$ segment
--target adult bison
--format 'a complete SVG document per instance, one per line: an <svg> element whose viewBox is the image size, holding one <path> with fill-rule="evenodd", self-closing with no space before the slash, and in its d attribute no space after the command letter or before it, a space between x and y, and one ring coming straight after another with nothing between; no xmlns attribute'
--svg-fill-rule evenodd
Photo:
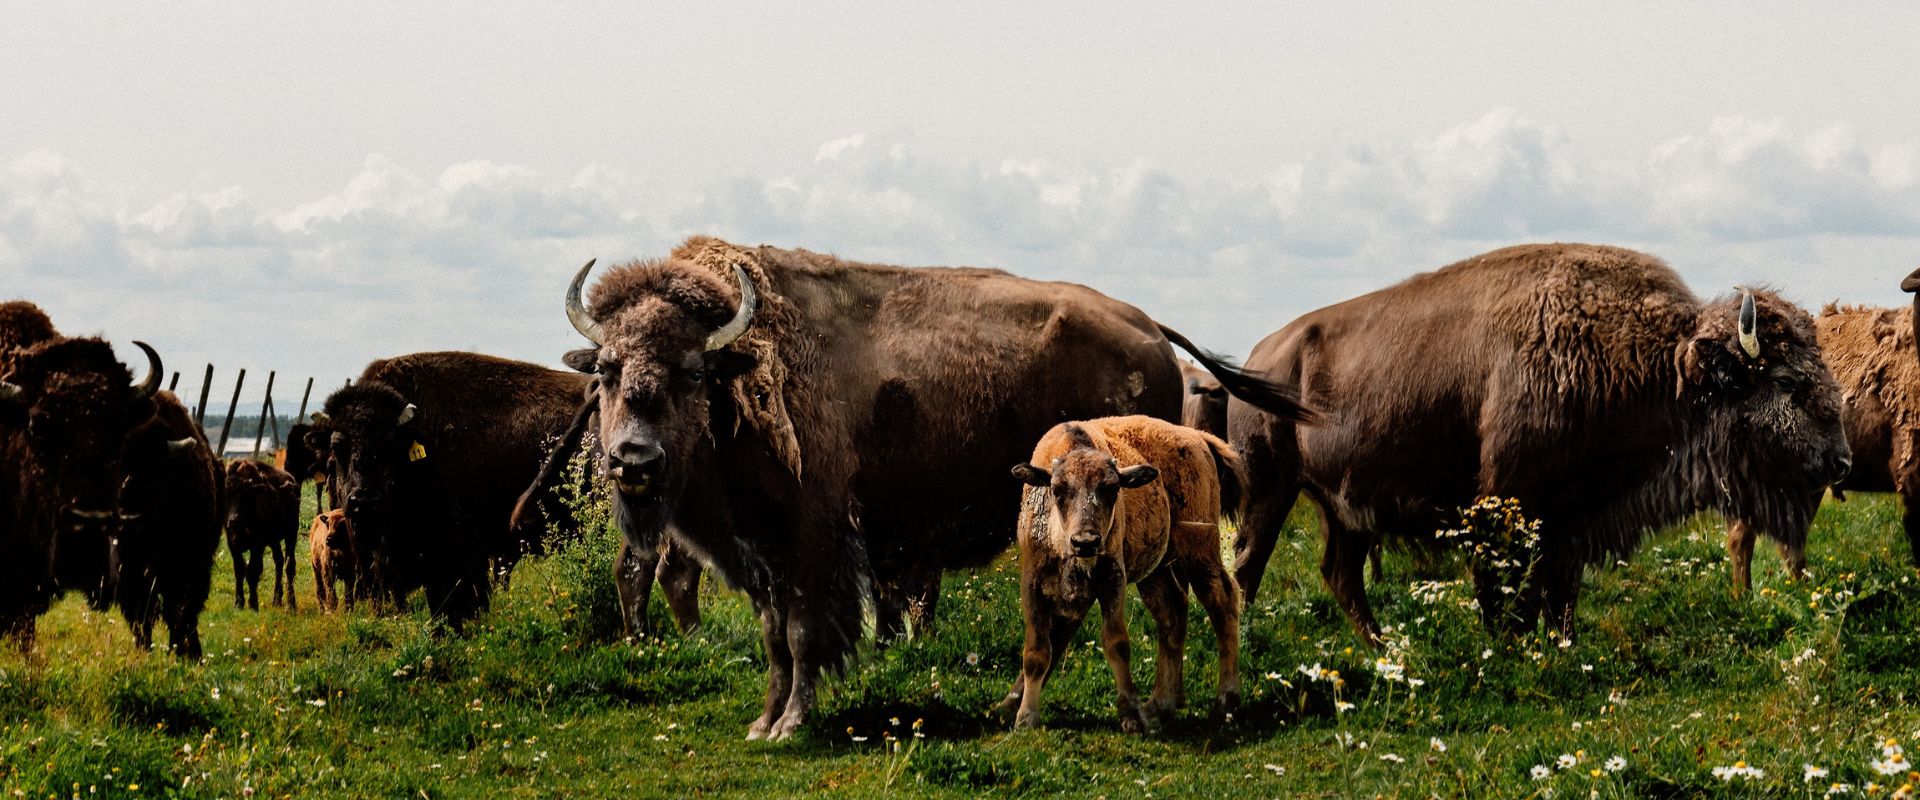
<svg viewBox="0 0 1920 800"><path fill-rule="evenodd" d="M1180 423L1186 426L1224 438L1226 434L1226 413L1228 405L1228 395L1222 384L1209 373L1182 359L1180 363L1184 390Z"/></svg>
<svg viewBox="0 0 1920 800"><path fill-rule="evenodd" d="M580 402L588 377L501 358L464 352L428 352L374 361L353 384L330 395L315 424L327 434L337 492L353 525L362 581L378 581L381 593L397 601L418 587L425 590L428 607L457 626L488 605L492 571L508 571L523 552L540 548L540 541L514 535L508 523L517 496L539 469L550 442L565 431Z"/></svg>
<svg viewBox="0 0 1920 800"><path fill-rule="evenodd" d="M152 645L152 631L156 620L167 624L170 651L181 657L196 660L203 656L197 622L209 596L214 555L219 543L223 515L222 468L206 439L184 405L169 391L154 395L155 414L130 434L120 460L124 476L119 497L122 525L111 541L109 573L114 601L120 606L137 646L148 650Z"/></svg>
<svg viewBox="0 0 1920 800"><path fill-rule="evenodd" d="M840 668L863 633L863 608L875 586L923 584L941 569L984 564L1011 544L1018 496L1005 485L1005 465L1026 457L1042 432L1065 420L1135 414L1178 420L1181 386L1172 344L1193 353L1229 390L1296 420L1311 415L1291 394L1226 365L1138 310L1081 286L1025 280L994 269L913 269L851 262L807 251L744 247L696 236L666 258L618 266L597 282L589 308L580 297L592 261L577 273L567 294L567 316L595 347L567 354L568 365L599 375L599 430L604 470L617 486L616 517L635 549L646 551L666 529L750 597L761 618L770 677L763 714L748 729L749 738L786 739L805 722L821 670Z"/></svg>
<svg viewBox="0 0 1920 800"><path fill-rule="evenodd" d="M1841 389L1843 427L1856 467L1835 488L1837 494L1844 491L1899 493L1905 507L1903 526L1915 563L1920 565L1920 360L1916 360L1912 308L1875 308L1829 304L1815 320L1822 357ZM1737 517L1729 524L1729 549L1735 586L1741 590L1752 588L1750 567L1757 526ZM1762 528L1757 531L1776 539L1789 574L1797 579L1804 572L1804 536L1795 538Z"/></svg>
<svg viewBox="0 0 1920 800"><path fill-rule="evenodd" d="M1515 498L1545 525L1536 569L1511 625L1528 628L1541 616L1568 634L1584 568L1632 551L1644 532L1708 507L1757 522L1772 531L1805 531L1817 506L1819 489L1843 477L1851 462L1840 422L1840 392L1820 357L1810 316L1770 292L1757 291L1702 304L1664 263L1643 253L1603 246L1556 244L1504 248L1307 315L1261 341L1247 361L1332 413L1327 425L1304 429L1231 403L1229 433L1247 461L1254 498L1243 528L1237 575L1248 599L1255 594L1284 519L1302 488L1319 504L1327 529L1321 574L1346 613L1369 642L1379 634L1360 581L1363 557L1378 536L1433 542L1452 512L1488 495ZM1484 613L1501 605L1500 587L1485 574L1476 576Z"/></svg>
<svg viewBox="0 0 1920 800"><path fill-rule="evenodd" d="M274 466L249 459L236 459L225 466L225 525L228 548L233 563L235 608L258 610L261 572L267 554L271 554L274 567L271 605L298 608L294 590L298 564L296 552L300 511L299 483L293 475Z"/></svg>
<svg viewBox="0 0 1920 800"><path fill-rule="evenodd" d="M160 358L145 343L136 343L149 359L149 371L140 383L133 383L129 370L117 361L110 345L101 339L60 337L44 313L28 302L0 303L0 465L0 610L0 629L22 648L31 647L35 620L63 587L105 596L109 539L119 527L118 498L121 453L129 433L152 417L161 375Z"/></svg>

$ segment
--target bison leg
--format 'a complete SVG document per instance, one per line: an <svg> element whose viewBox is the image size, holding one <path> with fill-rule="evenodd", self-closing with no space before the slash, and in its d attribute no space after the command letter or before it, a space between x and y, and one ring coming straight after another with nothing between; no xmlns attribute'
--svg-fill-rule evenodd
<svg viewBox="0 0 1920 800"><path fill-rule="evenodd" d="M1793 545L1783 542L1777 542L1776 547L1787 572L1789 581L1797 583L1805 579L1806 561L1805 550L1804 546Z"/></svg>
<svg viewBox="0 0 1920 800"><path fill-rule="evenodd" d="M242 610L246 608L246 558L244 549L233 534L229 533L227 537L228 548L234 574L233 584L235 593L235 608Z"/></svg>
<svg viewBox="0 0 1920 800"><path fill-rule="evenodd" d="M287 586L286 591L286 604L289 611L297 610L297 602L295 598L295 591L297 584L298 567L296 553L298 538L297 530L283 540L285 560L283 565L276 564L284 574Z"/></svg>
<svg viewBox="0 0 1920 800"><path fill-rule="evenodd" d="M1384 580L1383 557L1383 543L1377 536L1369 548L1369 558L1372 580L1377 583Z"/></svg>
<svg viewBox="0 0 1920 800"><path fill-rule="evenodd" d="M1132 734L1146 733L1145 721L1138 703L1136 689L1130 670L1130 637L1127 627L1124 603L1125 597L1125 583L1115 579L1118 585L1108 589L1100 599L1103 622L1100 639L1103 653L1114 676L1116 687L1116 704L1121 727L1124 732Z"/></svg>
<svg viewBox="0 0 1920 800"><path fill-rule="evenodd" d="M1756 536L1752 527L1746 520L1737 518L1729 521L1727 536L1727 545L1732 576L1732 585L1735 596L1739 596L1751 590L1752 586L1751 571L1751 563L1755 545Z"/></svg>
<svg viewBox="0 0 1920 800"><path fill-rule="evenodd" d="M15 650L23 655L30 655L33 651L36 634L36 616L29 613L10 618L0 623L0 630L13 646Z"/></svg>
<svg viewBox="0 0 1920 800"><path fill-rule="evenodd" d="M273 564L273 590L271 605L275 607L281 607L287 604L289 598L283 599L283 589L290 589L290 586L285 586L284 576L286 571L287 555L283 551L281 542L277 539L272 539L267 544L267 551L271 555Z"/></svg>
<svg viewBox="0 0 1920 800"><path fill-rule="evenodd" d="M1268 565L1288 517L1299 496L1300 488L1298 482L1289 482L1269 492L1261 490L1264 484L1250 476L1249 483L1252 492L1246 516L1240 526L1235 544L1236 556L1236 582L1241 587L1244 601L1249 606L1254 602Z"/></svg>
<svg viewBox="0 0 1920 800"><path fill-rule="evenodd" d="M1238 664L1240 644L1240 600L1231 576L1221 563L1196 564L1189 562L1184 566L1200 603L1207 613L1215 634L1218 651L1218 693L1214 715L1221 721L1238 706L1241 698L1241 688ZM1378 546L1371 550L1377 559Z"/></svg>
<svg viewBox="0 0 1920 800"><path fill-rule="evenodd" d="M1376 648L1379 643L1379 627L1365 595L1364 570L1372 538L1349 530L1331 515L1323 514L1326 536L1321 565L1323 581L1366 644Z"/></svg>
<svg viewBox="0 0 1920 800"><path fill-rule="evenodd" d="M1542 610L1548 624L1565 640L1572 640L1574 633L1575 611L1584 575L1584 565L1577 555L1566 553L1549 553L1538 567L1545 572L1538 580L1542 585L1540 595L1544 603Z"/></svg>
<svg viewBox="0 0 1920 800"><path fill-rule="evenodd" d="M1038 722L1038 709L1042 690L1046 681L1066 656L1074 636L1081 623L1086 609L1060 614L1045 610L1028 615L1027 633L1023 648L1022 671L1014 680L1011 690L998 707L999 711L1016 711L1014 727L1018 729L1035 727Z"/></svg>
<svg viewBox="0 0 1920 800"><path fill-rule="evenodd" d="M350 558L344 562L345 570L329 569L329 593L333 596L336 606L343 605L345 609L350 611L354 608L358 593L357 571ZM335 577L339 579L345 591L343 596L332 588L332 581Z"/></svg>
<svg viewBox="0 0 1920 800"><path fill-rule="evenodd" d="M768 690L762 715L749 726L747 740L752 741L768 738L787 703L792 687L793 659L787 643L785 618L769 604L763 607L759 614L762 624L763 644L768 660Z"/></svg>
<svg viewBox="0 0 1920 800"><path fill-rule="evenodd" d="M1156 671L1146 711L1162 723L1171 719L1176 709L1185 706L1183 666L1183 656L1187 633L1187 590L1174 580L1171 569L1164 565L1137 584L1139 595L1154 622L1157 645Z"/></svg>
<svg viewBox="0 0 1920 800"><path fill-rule="evenodd" d="M247 607L255 611L259 610L258 593L258 588L265 559L263 548L257 547L251 547L246 549L248 556L245 569L247 594Z"/></svg>
<svg viewBox="0 0 1920 800"><path fill-rule="evenodd" d="M647 550L644 555L623 537L614 567L614 581L626 636L651 636L652 632L648 617L648 607L659 556L653 550Z"/></svg>
<svg viewBox="0 0 1920 800"><path fill-rule="evenodd" d="M671 615L682 634L690 634L698 630L701 624L699 609L699 582L703 567L700 561L683 548L669 544L660 557L656 578L664 593Z"/></svg>
<svg viewBox="0 0 1920 800"><path fill-rule="evenodd" d="M198 629L199 609L192 603L176 599L169 594L165 599L165 614L169 637L169 648L175 656L193 661L199 661L203 655Z"/></svg>
<svg viewBox="0 0 1920 800"><path fill-rule="evenodd" d="M1903 493L1902 498L1905 510L1903 516L1903 528L1910 547L1910 556L1915 566L1920 566L1920 496Z"/></svg>
<svg viewBox="0 0 1920 800"><path fill-rule="evenodd" d="M873 591L875 622L874 634L876 646L883 649L909 635L906 619L906 594L901 584L906 580L902 578L897 581L875 581Z"/></svg>

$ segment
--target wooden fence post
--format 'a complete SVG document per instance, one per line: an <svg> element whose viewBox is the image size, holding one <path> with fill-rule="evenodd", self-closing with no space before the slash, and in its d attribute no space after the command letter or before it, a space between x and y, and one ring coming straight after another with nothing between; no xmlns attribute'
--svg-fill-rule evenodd
<svg viewBox="0 0 1920 800"><path fill-rule="evenodd" d="M209 363L206 368L202 391L199 396L199 400L195 408L195 421L204 434L204 419L215 366Z"/></svg>
<svg viewBox="0 0 1920 800"><path fill-rule="evenodd" d="M237 403L245 378L246 372L243 367L239 372L234 390L222 429L217 449L215 450L216 457L224 461L225 457L225 449L229 436L234 414L237 407Z"/></svg>
<svg viewBox="0 0 1920 800"><path fill-rule="evenodd" d="M181 375L178 371L174 371L168 385L167 390L169 393L173 393L177 390L177 385Z"/></svg>
<svg viewBox="0 0 1920 800"><path fill-rule="evenodd" d="M257 426L256 437L252 453L252 457L258 457L267 427L267 415L271 413L272 403L272 391L275 380L276 371L270 371L262 408L262 415Z"/></svg>
<svg viewBox="0 0 1920 800"><path fill-rule="evenodd" d="M306 410L314 382L314 379L310 377L307 382L299 408L299 410L292 423L297 425L305 423Z"/></svg>

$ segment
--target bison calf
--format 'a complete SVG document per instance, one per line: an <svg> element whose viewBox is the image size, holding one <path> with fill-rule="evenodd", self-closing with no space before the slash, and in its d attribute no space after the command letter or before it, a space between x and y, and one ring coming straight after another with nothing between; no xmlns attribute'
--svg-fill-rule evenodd
<svg viewBox="0 0 1920 800"><path fill-rule="evenodd" d="M356 550L351 522L345 518L345 512L338 509L319 513L313 521L309 534L310 558L315 584L317 603L327 612L339 607L341 597L334 588L336 580L344 582L346 589L345 604L348 609L352 608L355 595L358 558Z"/></svg>
<svg viewBox="0 0 1920 800"><path fill-rule="evenodd" d="M293 558L298 531L299 505L298 486L292 475L270 465L250 460L237 460L227 464L226 479L227 512L226 535L235 573L235 607L258 609L258 588L265 551L271 550L275 568L272 604L278 606L284 602L290 609L295 607L293 586L296 567Z"/></svg>
<svg viewBox="0 0 1920 800"><path fill-rule="evenodd" d="M1000 708L1018 708L1015 728L1034 726L1042 687L1095 600L1103 608L1102 647L1116 680L1121 727L1132 734L1146 730L1130 671L1130 648L1124 610L1125 587L1134 582L1157 628L1158 660L1148 711L1163 720L1184 703L1182 664L1186 632L1188 586L1193 587L1214 626L1220 650L1217 713L1223 714L1238 702L1239 597L1237 585L1221 559L1219 523L1224 508L1237 515L1245 487L1242 466L1232 447L1210 434L1141 415L1059 424L1042 438L1029 462L1013 467L1014 476L1026 484L1018 527L1021 563L1022 607L1026 623L1023 669Z"/></svg>

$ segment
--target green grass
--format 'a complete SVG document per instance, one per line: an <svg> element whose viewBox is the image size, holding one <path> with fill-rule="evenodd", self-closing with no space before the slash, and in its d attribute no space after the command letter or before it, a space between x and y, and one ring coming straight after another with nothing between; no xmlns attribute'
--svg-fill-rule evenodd
<svg viewBox="0 0 1920 800"><path fill-rule="evenodd" d="M6 796L359 797L599 797L973 795L1401 797L1566 797L1821 796L1828 784L1880 782L1887 797L1906 780L1873 772L1883 739L1920 742L1920 673L1915 655L1920 593L1899 529L1898 499L1865 495L1824 509L1809 542L1813 580L1787 584L1771 551L1757 557L1755 594L1731 597L1719 520L1706 517L1652 539L1629 564L1589 576L1576 644L1487 634L1459 584L1411 584L1460 577L1454 566L1425 567L1392 552L1372 598L1397 644L1382 654L1363 650L1317 579L1318 533L1309 513L1297 514L1244 631L1245 703L1229 724L1209 722L1214 640L1196 603L1188 648L1188 711L1153 739L1122 735L1113 718L1111 679L1087 629L1045 696L1042 730L1016 733L987 713L1016 674L1021 634L1013 562L948 577L938 637L862 654L846 676L828 681L812 723L796 741L775 745L741 741L764 690L756 623L742 597L707 586L702 634L642 642L592 641L604 627L578 618L606 605L599 572L606 540L522 567L491 613L462 638L436 632L422 611L386 617L317 614L303 560L299 613L234 611L224 548L203 630L208 658L199 666L135 652L117 614L93 614L71 598L42 620L40 653L0 655L0 782ZM1134 600L1135 668L1143 687L1151 678L1150 626ZM1723 782L1712 770L1744 762L1766 776ZM1374 659L1382 656L1425 685L1389 680ZM1314 664L1339 673L1339 685L1302 674ZM1804 763L1830 770L1829 778L1803 783Z"/></svg>

